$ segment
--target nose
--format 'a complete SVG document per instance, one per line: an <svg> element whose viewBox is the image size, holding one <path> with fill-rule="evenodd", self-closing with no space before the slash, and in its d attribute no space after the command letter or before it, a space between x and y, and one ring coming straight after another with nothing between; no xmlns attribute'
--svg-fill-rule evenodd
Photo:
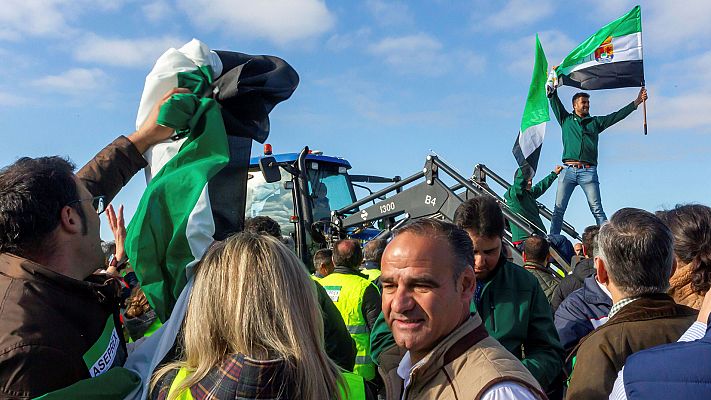
<svg viewBox="0 0 711 400"><path fill-rule="evenodd" d="M485 264L484 256L482 255L475 255L474 258L474 266L477 267L483 267Z"/></svg>
<svg viewBox="0 0 711 400"><path fill-rule="evenodd" d="M403 314L413 309L415 302L409 290L401 285L395 292L392 296L390 304L391 311L399 314Z"/></svg>

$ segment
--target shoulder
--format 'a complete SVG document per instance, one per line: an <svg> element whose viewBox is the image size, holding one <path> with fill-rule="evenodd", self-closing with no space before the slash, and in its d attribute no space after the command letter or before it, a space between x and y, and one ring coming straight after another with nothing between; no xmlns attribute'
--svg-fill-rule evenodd
<svg viewBox="0 0 711 400"><path fill-rule="evenodd" d="M524 268L518 265L511 262L507 262L500 268L504 268L506 273L506 277L511 279L510 283L524 289L531 289L538 286L538 280L534 274L528 271Z"/></svg>
<svg viewBox="0 0 711 400"><path fill-rule="evenodd" d="M538 400L540 397L535 394L528 388L521 384L514 381L504 381L496 384L491 387L484 392L481 397L482 400Z"/></svg>

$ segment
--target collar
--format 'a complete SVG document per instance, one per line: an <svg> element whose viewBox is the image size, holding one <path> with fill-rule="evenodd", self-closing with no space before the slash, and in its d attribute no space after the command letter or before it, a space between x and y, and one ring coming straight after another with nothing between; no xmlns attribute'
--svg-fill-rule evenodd
<svg viewBox="0 0 711 400"><path fill-rule="evenodd" d="M621 300L613 304L608 315L609 318L611 318L624 307L629 304L640 298L641 297L629 297Z"/></svg>
<svg viewBox="0 0 711 400"><path fill-rule="evenodd" d="M532 269L539 270L545 272L550 272L547 267L540 263L539 263L532 261L526 261L523 266L526 269Z"/></svg>
<svg viewBox="0 0 711 400"><path fill-rule="evenodd" d="M409 379L417 379L421 381L427 381L438 372L441 367L450 363L461 355L478 342L489 336L478 314L473 313L466 321L444 338L424 357L417 363L407 370ZM396 346L392 346L380 356L381 367L386 373L393 370L397 370L398 376L402 376L400 368L406 353ZM403 370L411 364L411 360L404 363Z"/></svg>
<svg viewBox="0 0 711 400"><path fill-rule="evenodd" d="M592 277L592 278L600 289L605 295L611 299L612 299L611 293L610 292L605 285L604 285L598 281L597 280L595 276ZM620 308L622 307L621 305Z"/></svg>
<svg viewBox="0 0 711 400"><path fill-rule="evenodd" d="M367 275L363 274L359 271L345 266L335 266L333 273L338 273L342 274L355 275L365 279L369 279Z"/></svg>
<svg viewBox="0 0 711 400"><path fill-rule="evenodd" d="M362 265L362 269L367 270L380 270L380 267L376 262L372 261L364 261Z"/></svg>

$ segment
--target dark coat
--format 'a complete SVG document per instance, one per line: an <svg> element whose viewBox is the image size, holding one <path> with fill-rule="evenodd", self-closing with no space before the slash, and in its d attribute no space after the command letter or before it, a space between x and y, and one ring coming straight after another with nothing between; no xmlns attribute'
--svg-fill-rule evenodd
<svg viewBox="0 0 711 400"><path fill-rule="evenodd" d="M619 372L625 364L627 357L636 352L659 345L674 342L680 337L696 319L697 311L686 306L678 305L666 294L653 294L644 296L625 306L603 325L581 340L577 350L577 359L567 393L567 399L582 400L607 400Z"/></svg>
<svg viewBox="0 0 711 400"><path fill-rule="evenodd" d="M125 346L118 313L119 307L119 287L116 281L104 275L94 275L81 282L57 273L41 265L4 252L0 257L0 359L0 398L33 398L64 387L91 376L83 357L102 336L105 328L112 324L117 330L116 343L112 340L104 355L114 354L109 366L121 365L125 357ZM120 137L104 149L76 174L83 182L92 195L106 195L110 201L135 173L146 165L145 160L129 140L124 137ZM102 364L101 372L109 368Z"/></svg>
<svg viewBox="0 0 711 400"><path fill-rule="evenodd" d="M535 276L545 295L550 304L554 291L555 291L562 279L562 278L550 269L538 264L530 262L526 262L523 267Z"/></svg>
<svg viewBox="0 0 711 400"><path fill-rule="evenodd" d="M571 274L565 277L555 289L551 299L551 305L555 314L558 308L565 298L566 298L574 291L583 287L586 278L595 274L594 264L592 258L588 258L582 260L576 264Z"/></svg>
<svg viewBox="0 0 711 400"><path fill-rule="evenodd" d="M585 285L568 296L561 304L555 313L554 321L561 343L567 354L576 346L581 339L606 322L612 304L612 300L598 285L593 275L585 279Z"/></svg>

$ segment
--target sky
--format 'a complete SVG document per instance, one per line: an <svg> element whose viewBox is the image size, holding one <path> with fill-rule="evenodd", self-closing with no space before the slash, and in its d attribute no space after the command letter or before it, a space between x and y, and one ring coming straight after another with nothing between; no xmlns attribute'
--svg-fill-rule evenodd
<svg viewBox="0 0 711 400"><path fill-rule="evenodd" d="M510 150L516 138L531 77L536 32L552 66L558 64L570 50L607 23L628 12L636 3L642 6L645 75L649 96L647 107L648 135L643 134L641 108L600 136L599 171L603 204L608 216L623 207L637 207L653 211L684 203L711 203L710 171L711 134L711 2L699 0L685 2L682 8L672 1L579 1L565 5L551 0L526 1L442 0L403 1L235 0L4 0L0 12L0 55L5 61L5 78L0 81L0 126L5 145L0 147L0 165L5 166L22 156L66 155L80 167L115 137L135 131L136 114L145 78L157 58L170 47L179 47L195 37L213 49L280 56L300 74L300 84L292 97L272 111L270 142L276 152L294 152L306 145L349 160L355 174L410 176L422 168L426 155L433 151L467 177L480 162L510 180L517 166ZM614 112L636 98L638 88L592 91L591 114L598 115ZM548 125L536 180L562 161L561 129L553 119ZM594 222L581 189L576 189L565 217L580 231ZM125 205L129 220L145 187L145 178L139 173L113 202ZM555 185L539 200L552 208L555 198ZM576 91L565 87L558 89L565 105ZM101 237L112 238L104 219ZM254 145L253 154L261 154L261 146Z"/></svg>

